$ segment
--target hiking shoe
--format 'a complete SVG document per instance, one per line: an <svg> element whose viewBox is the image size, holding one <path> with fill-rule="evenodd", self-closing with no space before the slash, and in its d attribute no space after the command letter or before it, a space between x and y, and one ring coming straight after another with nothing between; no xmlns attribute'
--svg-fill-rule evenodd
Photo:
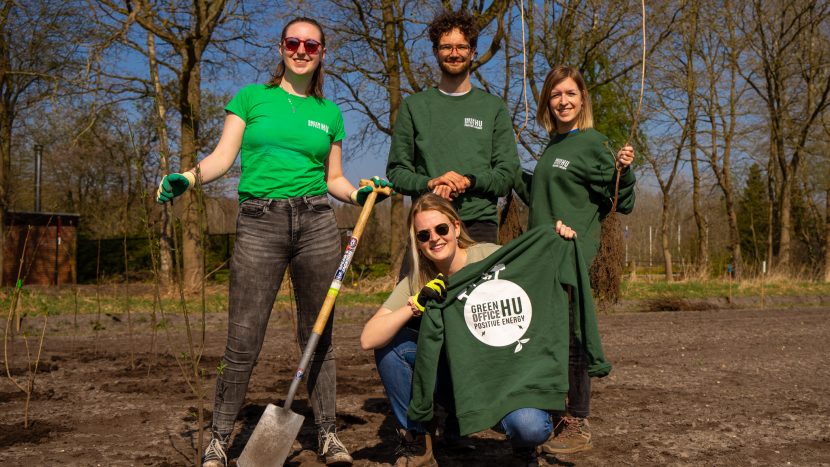
<svg viewBox="0 0 830 467"><path fill-rule="evenodd" d="M538 467L539 465L538 456L535 447L526 447L520 448L514 447L513 450L510 465L512 467Z"/></svg>
<svg viewBox="0 0 830 467"><path fill-rule="evenodd" d="M432 442L431 436L427 433L423 434L413 434L414 438L409 442L403 435L400 439L400 443L395 452L397 459L394 465L396 467L437 467L438 464L433 455Z"/></svg>
<svg viewBox="0 0 830 467"><path fill-rule="evenodd" d="M214 435L208 445L202 458L202 467L227 467L228 461L226 453L228 447L227 444L227 440Z"/></svg>
<svg viewBox="0 0 830 467"><path fill-rule="evenodd" d="M325 464L329 466L347 466L352 465L353 459L344 445L337 437L334 427L329 428L331 429L320 428L318 435L318 455L325 460Z"/></svg>
<svg viewBox="0 0 830 467"><path fill-rule="evenodd" d="M556 428L560 428L559 433L555 428L548 441L541 445L543 451L550 454L570 454L589 450L592 446L590 429L587 419L578 417L564 416L560 420Z"/></svg>

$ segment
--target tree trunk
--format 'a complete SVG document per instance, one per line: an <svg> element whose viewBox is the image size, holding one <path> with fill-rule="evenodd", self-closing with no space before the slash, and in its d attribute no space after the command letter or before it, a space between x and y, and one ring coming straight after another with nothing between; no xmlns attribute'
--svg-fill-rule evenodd
<svg viewBox="0 0 830 467"><path fill-rule="evenodd" d="M169 154L170 155L168 140L166 116L166 106L158 72L158 64L156 58L156 54L154 34L148 30L147 35L148 54L150 69L150 74L154 89L154 99L157 116L156 125L159 141L160 167L160 178L170 173ZM169 286L172 281L172 253L173 249L172 236L172 225L170 221L170 211L169 206L166 202L162 207L161 212L159 239L159 277L163 286Z"/></svg>
<svg viewBox="0 0 830 467"><path fill-rule="evenodd" d="M699 240L697 255L698 262L697 266L699 275L706 279L709 275L708 222L702 211L701 202L701 183L697 157L697 149L696 130L694 112L690 114L691 120L689 126L690 145L689 146L690 157L693 179L693 211Z"/></svg>
<svg viewBox="0 0 830 467"><path fill-rule="evenodd" d="M825 252L824 277L824 282L830 282L830 186L825 193L826 200L825 215L825 242L824 246Z"/></svg>
<svg viewBox="0 0 830 467"><path fill-rule="evenodd" d="M387 90L389 97L389 129L393 128L402 99L401 86L401 65L398 55L397 24L394 0L383 0L382 5L384 46L386 74L388 78ZM390 227L390 251L392 263L391 270L393 274L400 270L407 247L406 222L407 214L404 208L403 195L391 196Z"/></svg>
<svg viewBox="0 0 830 467"><path fill-rule="evenodd" d="M784 172L782 176L780 199L780 205L777 224L780 228L779 239L779 246L777 264L779 268L786 271L790 265L790 256L791 238L790 234L791 228L792 185L792 179L788 173Z"/></svg>
<svg viewBox="0 0 830 467"><path fill-rule="evenodd" d="M664 259L665 277L666 281L669 282L673 281L672 258L670 243L669 213L670 205L670 195L664 191L663 196L661 218L661 233L662 247Z"/></svg>
<svg viewBox="0 0 830 467"><path fill-rule="evenodd" d="M181 117L181 171L186 170L195 166L197 158L199 128L200 124L200 64L197 58L190 62L191 58L183 53L182 77L179 106ZM183 194L180 199L184 206L182 213L182 236L183 286L187 291L195 291L199 289L204 276L204 257L201 218L199 206L201 187L197 180L197 186Z"/></svg>

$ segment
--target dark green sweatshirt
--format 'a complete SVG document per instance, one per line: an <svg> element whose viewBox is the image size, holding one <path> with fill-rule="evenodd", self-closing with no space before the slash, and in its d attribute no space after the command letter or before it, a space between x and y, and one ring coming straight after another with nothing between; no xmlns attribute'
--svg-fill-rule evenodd
<svg viewBox="0 0 830 467"><path fill-rule="evenodd" d="M563 410L568 387L569 319L567 285L574 289L574 333L585 345L589 355L589 375L606 376L612 367L604 358L586 268L578 248L573 241L567 241L555 234L550 224L530 230L481 261L467 266L451 277L446 300L442 304L430 303L422 319L417 349L412 398L408 413L410 420L429 421L433 414L433 398L439 354L444 346L453 382L454 397L462 435L480 431L493 426L507 414L519 408Z"/></svg>
<svg viewBox="0 0 830 467"><path fill-rule="evenodd" d="M416 197L428 191L427 181L452 170L462 175L472 174L476 179L475 187L457 198L454 203L463 221L497 221L497 199L510 191L519 162L511 119L502 99L476 88L461 96L448 96L435 88L409 96L403 101L396 119L386 171L387 178L395 185L395 190L405 195Z"/></svg>
<svg viewBox="0 0 830 467"><path fill-rule="evenodd" d="M516 191L530 207L528 226L532 227L561 220L576 231L586 263L591 265L599 247L601 222L610 210L616 180L615 159L617 150L610 145L608 138L592 128L560 135L554 135L538 161L532 176L525 174L517 180ZM633 210L635 199L634 188L636 180L633 171L627 170L620 180L619 199L616 211L626 215Z"/></svg>

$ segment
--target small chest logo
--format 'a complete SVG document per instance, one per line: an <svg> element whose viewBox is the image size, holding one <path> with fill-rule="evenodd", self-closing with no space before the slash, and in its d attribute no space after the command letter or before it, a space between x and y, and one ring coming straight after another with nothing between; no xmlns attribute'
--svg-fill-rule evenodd
<svg viewBox="0 0 830 467"><path fill-rule="evenodd" d="M554 160L553 166L554 168L558 168L563 170L567 170L570 161L558 158Z"/></svg>
<svg viewBox="0 0 830 467"><path fill-rule="evenodd" d="M318 122L310 120L308 120L308 126L311 127L315 128L327 133L329 132L329 128L328 125Z"/></svg>
<svg viewBox="0 0 830 467"><path fill-rule="evenodd" d="M483 128L483 121L481 120L469 117L465 117L467 118L464 118L464 126L466 127L473 128L478 130L482 130Z"/></svg>
<svg viewBox="0 0 830 467"><path fill-rule="evenodd" d="M499 273L507 268L499 263L482 276L481 281L460 295L457 299L465 301L464 312L465 322L471 334L487 346L498 347L514 345L513 353L519 352L530 339L523 337L532 322L532 305L526 292L514 282L497 278Z"/></svg>

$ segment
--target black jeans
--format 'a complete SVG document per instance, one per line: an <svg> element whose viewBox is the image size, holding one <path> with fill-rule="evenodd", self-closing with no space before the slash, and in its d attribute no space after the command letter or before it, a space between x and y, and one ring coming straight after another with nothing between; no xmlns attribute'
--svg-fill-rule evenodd
<svg viewBox="0 0 830 467"><path fill-rule="evenodd" d="M574 309L573 300L570 300L569 313L569 363L568 367L569 387L566 409L568 414L575 417L584 418L588 418L590 411L591 381L588 372L588 363L589 361L585 345L576 339L573 323L574 317L573 313Z"/></svg>
<svg viewBox="0 0 830 467"><path fill-rule="evenodd" d="M232 433L234 422L243 403L252 371L262 347L270 314L285 271L289 264L297 308L297 332L300 348L305 346L340 260L340 242L334 213L325 194L318 196L283 199L249 199L241 204L237 224L237 236L230 267L228 339L216 385L212 426L215 434L225 437ZM318 426L332 424L335 420L336 374L332 340L333 315L329 320L306 375L310 403ZM280 351L295 355L286 342Z"/></svg>

